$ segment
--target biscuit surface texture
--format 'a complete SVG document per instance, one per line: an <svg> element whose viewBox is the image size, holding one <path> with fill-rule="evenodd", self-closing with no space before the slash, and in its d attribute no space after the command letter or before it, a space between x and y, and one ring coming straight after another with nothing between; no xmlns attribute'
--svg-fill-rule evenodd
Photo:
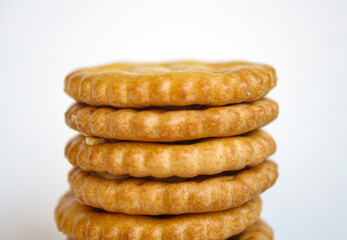
<svg viewBox="0 0 347 240"><path fill-rule="evenodd" d="M274 184L277 178L277 166L274 162L267 160L260 165L234 173L226 172L219 175L207 176L200 176L182 181L174 182L164 182L147 178L130 178L121 180L107 179L92 173L87 173L78 168L72 169L69 174L69 180L70 188L78 200L87 205L97 208L103 209L110 212L117 212L135 215L153 215L172 214L195 213L219 211L240 206L251 199L263 192Z"/></svg>
<svg viewBox="0 0 347 240"><path fill-rule="evenodd" d="M252 225L248 227L245 231L238 235L229 238L229 240L273 240L273 233L272 229L263 221L264 220L258 219L258 221Z"/></svg>
<svg viewBox="0 0 347 240"><path fill-rule="evenodd" d="M151 176L159 178L166 178L174 176L189 178L199 175L210 175L219 173L225 171L233 171L242 169L247 166L254 166L260 163L275 152L276 148L275 142L268 133L262 130L256 130L240 136L220 138L205 139L194 143L178 144L165 144L142 142L117 141L102 139L93 139L96 143L88 143L88 137L79 135L70 140L66 146L65 151L65 155L71 164L79 167L85 171L93 171L101 173L109 173L115 175L122 175L127 174L136 177L144 177Z"/></svg>
<svg viewBox="0 0 347 240"><path fill-rule="evenodd" d="M252 103L246 103L217 107L213 107L200 110L174 110L154 109L146 110L124 109L118 109L107 107L93 107L83 104L78 103L71 106L65 114L66 123L73 129L89 136L94 136L111 139L141 141L164 142L180 141L212 137L221 137L237 135L262 127L274 120L278 114L278 107L277 103L269 99L262 99Z"/></svg>
<svg viewBox="0 0 347 240"><path fill-rule="evenodd" d="M77 101L96 106L111 106L123 108L134 108L152 106L184 106L197 104L215 106L243 102L250 102L255 101L265 96L276 84L277 79L275 71L272 67L266 65L243 62L209 63L184 61L180 62L175 62L156 64L119 63L91 68L85 68L74 71L65 78L64 89L66 93Z"/></svg>
<svg viewBox="0 0 347 240"><path fill-rule="evenodd" d="M250 226L243 232L237 235L231 237L226 240L273 240L273 232L271 228L262 220L258 219L254 224ZM67 236L67 240L75 240L75 239L68 237Z"/></svg>
<svg viewBox="0 0 347 240"><path fill-rule="evenodd" d="M144 216L134 216L117 213L109 213L85 206L77 202L71 193L67 193L61 198L55 211L55 218L58 229L66 235L76 240L93 239L102 239L106 240L123 239L130 239L145 240L150 239L159 240L163 239L176 240L205 239L209 240L226 239L231 236L236 235L243 231L257 220L261 211L261 202L260 198L256 198L237 208L212 213L192 214L187 214L164 218L160 218Z"/></svg>

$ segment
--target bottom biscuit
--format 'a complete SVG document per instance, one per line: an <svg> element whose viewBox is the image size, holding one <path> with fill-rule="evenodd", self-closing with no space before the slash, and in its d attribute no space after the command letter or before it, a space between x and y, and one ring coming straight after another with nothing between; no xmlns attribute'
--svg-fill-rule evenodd
<svg viewBox="0 0 347 240"><path fill-rule="evenodd" d="M87 239L102 239L106 240L117 239L183 239L226 239L240 233L255 222L259 217L261 210L261 199L258 197L248 202L237 208L216 212L209 213L189 214L185 214L177 216L162 216L158 217L142 216L134 216L116 213L109 213L102 210L92 208L81 204L76 201L73 195L69 192L62 197L55 211L55 218L58 229L71 238L78 240Z"/></svg>
<svg viewBox="0 0 347 240"><path fill-rule="evenodd" d="M260 219L257 222L250 226L243 232L238 235L228 238L228 240L273 240L273 232L270 226L268 226L265 222Z"/></svg>
<svg viewBox="0 0 347 240"><path fill-rule="evenodd" d="M263 221L260 218L257 222L250 226L243 232L237 235L231 237L226 240L273 240L273 232L271 228ZM74 238L68 237L67 236L67 240L75 240Z"/></svg>

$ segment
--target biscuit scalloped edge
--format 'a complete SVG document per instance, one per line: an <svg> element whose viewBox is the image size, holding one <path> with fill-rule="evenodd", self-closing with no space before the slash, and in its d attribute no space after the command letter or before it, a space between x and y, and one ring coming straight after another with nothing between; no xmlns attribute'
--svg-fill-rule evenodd
<svg viewBox="0 0 347 240"><path fill-rule="evenodd" d="M247 63L243 62L232 62L228 63L224 63L225 68L221 67L224 64L200 63L207 67L203 70L184 68L172 70L167 66L171 63L163 64L158 64L159 67L166 66L169 71L161 71L148 74L135 73L131 70L126 70L118 64L104 66L93 68L86 68L77 70L71 73L65 78L64 89L66 93L77 101L96 106L110 106L124 108L134 108L152 106L184 106L197 104L202 105L219 106L229 104L244 102L252 102L262 98L276 85L277 79L275 69L268 65Z"/></svg>
<svg viewBox="0 0 347 240"><path fill-rule="evenodd" d="M249 169L242 170L234 175L209 176L208 178L203 180L199 179L171 183L155 181L150 179L130 178L122 180L107 179L91 173L87 173L78 168L73 168L70 172L68 177L71 190L79 201L89 206L105 210L109 212L119 212L134 215L153 215L172 214L195 213L219 211L240 206L251 199L257 196L272 186L278 177L277 166L274 162L267 160L261 164Z"/></svg>
<svg viewBox="0 0 347 240"><path fill-rule="evenodd" d="M259 197L248 202L239 207L218 212L197 214L186 214L162 219L146 216L133 216L116 213L111 214L82 205L76 201L71 193L67 193L60 200L55 210L55 220L59 231L72 238L77 240L88 239L102 239L106 240L121 239L134 239L143 240L152 239L156 240L175 239L183 239L187 240L192 239L225 239L231 236L236 235L243 231L249 226L256 222L259 217L261 210L261 201Z"/></svg>
<svg viewBox="0 0 347 240"><path fill-rule="evenodd" d="M237 235L231 237L226 240L273 240L273 232L271 228L261 219L258 219L254 224L250 226L243 232ZM77 240L72 238L71 238L67 236L67 240Z"/></svg>
<svg viewBox="0 0 347 240"><path fill-rule="evenodd" d="M189 178L199 175L210 175L217 174L224 171L233 171L242 169L248 166L254 166L259 164L276 151L276 144L269 134L262 130L255 130L240 136L208 139L192 144L164 144L144 142L108 142L104 139L96 139L101 141L101 144L90 145L86 143L86 137L82 135L78 135L70 140L65 147L65 156L73 166L77 166L85 171L89 172L93 171L101 173L107 173L115 175L123 175L127 174L136 177L144 177L151 176L159 178L166 178L174 176Z"/></svg>
<svg viewBox="0 0 347 240"><path fill-rule="evenodd" d="M267 225L262 219L258 219L258 221L252 225L248 227L245 231L238 235L230 238L227 240L273 240L274 236L273 231L270 226Z"/></svg>
<svg viewBox="0 0 347 240"><path fill-rule="evenodd" d="M147 110L123 109L116 109L108 107L94 107L83 104L76 103L69 108L65 114L66 123L73 129L85 135L111 139L138 141L163 142L168 142L190 140L211 137L220 137L233 136L245 133L264 126L273 121L278 115L278 104L274 101L265 98L251 103L246 103L231 105L220 107L213 107L202 110L163 110L155 109Z"/></svg>

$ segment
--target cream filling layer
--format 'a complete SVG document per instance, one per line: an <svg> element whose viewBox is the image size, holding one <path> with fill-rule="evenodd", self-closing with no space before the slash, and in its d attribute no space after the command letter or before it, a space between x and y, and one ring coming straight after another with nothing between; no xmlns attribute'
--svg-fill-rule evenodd
<svg viewBox="0 0 347 240"><path fill-rule="evenodd" d="M94 174L105 179L112 180L124 180L129 178L133 178L133 177L127 174L125 175L114 175L107 173L101 173L95 172ZM187 180L187 178L183 178L174 176L173 177L165 178L161 178L149 177L150 180L161 182L173 183L178 182L182 182Z"/></svg>

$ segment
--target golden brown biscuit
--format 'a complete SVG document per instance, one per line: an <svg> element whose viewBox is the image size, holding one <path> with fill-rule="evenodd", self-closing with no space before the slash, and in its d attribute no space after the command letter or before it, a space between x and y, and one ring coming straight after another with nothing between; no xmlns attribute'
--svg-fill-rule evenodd
<svg viewBox="0 0 347 240"><path fill-rule="evenodd" d="M129 178L120 180L112 179L108 179L97 174L85 172L78 168L72 169L69 174L69 180L70 188L78 200L87 205L105 210L111 212L116 212L139 215L154 215L171 214L196 213L218 211L237 207L263 192L274 184L278 176L277 169L277 165L271 161L266 161L261 164L252 168L243 170L238 172L225 172L219 175L207 176L200 176L190 179L185 179L172 182L162 181L158 181L161 179L139 178Z"/></svg>
<svg viewBox="0 0 347 240"><path fill-rule="evenodd" d="M226 240L273 240L273 234L272 230L265 222L260 219L258 219L254 224L250 226L243 232L237 235L231 237ZM75 239L68 237L67 236L67 240L75 240Z"/></svg>
<svg viewBox="0 0 347 240"><path fill-rule="evenodd" d="M278 106L276 102L268 99L264 99L251 103L237 104L228 106L207 108L202 110L163 110L156 109L146 110L124 109L116 109L108 107L97 108L82 104L75 104L69 108L65 115L66 123L72 128L86 135L112 139L142 141L165 142L180 141L211 137L220 137L238 135L264 126L274 120L278 114Z"/></svg>
<svg viewBox="0 0 347 240"><path fill-rule="evenodd" d="M257 222L247 228L245 231L238 235L229 238L229 240L273 240L273 232L271 228L263 221L260 218Z"/></svg>
<svg viewBox="0 0 347 240"><path fill-rule="evenodd" d="M111 106L123 108L134 108L152 106L184 106L197 104L215 106L243 102L250 102L255 101L265 96L276 84L277 79L275 71L271 66L241 62L212 63L194 62L184 61L186 62L175 62L155 64L118 63L97 67L80 69L71 73L66 77L64 88L65 92L77 101L96 106Z"/></svg>
<svg viewBox="0 0 347 240"><path fill-rule="evenodd" d="M174 240L207 239L225 239L231 236L236 235L243 231L257 220L261 211L261 202L260 198L256 198L248 202L237 208L212 213L190 214L186 214L178 216L165 217L133 216L117 213L109 213L80 204L76 201L71 193L67 193L61 199L55 211L55 218L58 229L68 236L77 240L92 239L102 239L106 240L121 239L129 239L146 240L151 239L155 240L164 239Z"/></svg>
<svg viewBox="0 0 347 240"><path fill-rule="evenodd" d="M239 136L207 139L187 144L165 144L141 142L116 141L97 138L92 138L79 135L70 140L65 148L65 155L71 164L79 167L85 171L93 171L103 173L109 173L115 175L121 175L128 174L135 177L142 177L153 176L159 178L166 178L174 176L189 178L199 175L210 175L219 173L225 171L233 171L241 169L247 166L255 166L274 153L276 149L276 144L269 134L262 130L256 130Z"/></svg>

